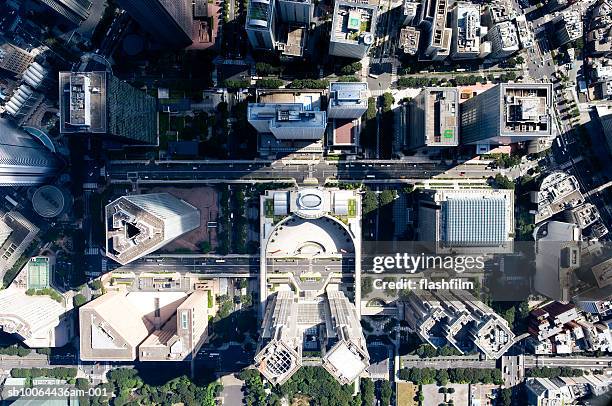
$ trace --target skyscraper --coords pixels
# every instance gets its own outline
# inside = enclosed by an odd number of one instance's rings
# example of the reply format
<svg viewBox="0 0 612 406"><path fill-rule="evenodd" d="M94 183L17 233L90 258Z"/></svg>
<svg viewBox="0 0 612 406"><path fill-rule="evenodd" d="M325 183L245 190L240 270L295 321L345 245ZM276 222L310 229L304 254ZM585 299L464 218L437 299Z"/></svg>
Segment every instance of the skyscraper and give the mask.
<svg viewBox="0 0 612 406"><path fill-rule="evenodd" d="M37 0L42 4L43 4L75 25L79 25L89 17L92 0Z"/></svg>
<svg viewBox="0 0 612 406"><path fill-rule="evenodd" d="M13 125L5 119L0 118L0 185L20 186L23 185L35 185L43 183L57 173L61 166L61 162L41 143L28 134Z"/></svg>
<svg viewBox="0 0 612 406"><path fill-rule="evenodd" d="M462 142L466 144L507 144L526 141L530 141L553 136L552 91L552 84L548 83L501 83L465 101L461 106L461 134Z"/></svg>
<svg viewBox="0 0 612 406"><path fill-rule="evenodd" d="M311 22L314 12L314 3L310 0L278 0L278 6L279 16L282 22L306 24L307 26Z"/></svg>
<svg viewBox="0 0 612 406"><path fill-rule="evenodd" d="M360 117L367 111L368 105L368 87L367 82L335 82L330 84L329 94L328 113L329 118L336 119L356 119Z"/></svg>
<svg viewBox="0 0 612 406"><path fill-rule="evenodd" d="M408 139L406 143L409 148L432 147L444 147L457 146L459 137L459 96L456 88L426 88L417 95L410 103L409 110L410 118L407 137Z"/></svg>
<svg viewBox="0 0 612 406"><path fill-rule="evenodd" d="M155 193L120 197L106 206L106 252L108 257L124 265L157 250L178 237L200 226L200 212L196 207L167 193Z"/></svg>
<svg viewBox="0 0 612 406"><path fill-rule="evenodd" d="M361 213L360 195L354 191L316 188L268 191L260 200L261 257L260 266L260 313L262 317L262 330L254 365L273 384L283 384L301 367L304 351L319 353L321 365L341 384L353 383L369 365L369 356L360 322L361 284L361 231L360 227ZM294 270L284 264L295 261L295 257L309 264L308 268ZM282 275L267 266L272 263L288 271ZM355 260L349 266L339 265L347 255ZM338 220L341 215L346 223Z"/></svg>
<svg viewBox="0 0 612 406"><path fill-rule="evenodd" d="M374 42L375 37L378 6L369 4L346 1L336 1L334 9L329 48L329 55L360 59L366 56L368 51Z"/></svg>
<svg viewBox="0 0 612 406"><path fill-rule="evenodd" d="M128 12L128 14L138 22L142 28L152 34L158 41L173 47L180 48L188 46L192 43L193 17L193 8L191 0L119 0L120 6Z"/></svg>
<svg viewBox="0 0 612 406"><path fill-rule="evenodd" d="M145 145L157 145L158 141L157 130L157 115L156 100L142 91L137 89L106 72L60 72L59 77L60 107L60 132L65 134L74 133L105 134L130 143Z"/></svg>
<svg viewBox="0 0 612 406"><path fill-rule="evenodd" d="M254 49L261 49L274 50L276 46L275 37L275 0L249 0L245 27L249 41Z"/></svg>

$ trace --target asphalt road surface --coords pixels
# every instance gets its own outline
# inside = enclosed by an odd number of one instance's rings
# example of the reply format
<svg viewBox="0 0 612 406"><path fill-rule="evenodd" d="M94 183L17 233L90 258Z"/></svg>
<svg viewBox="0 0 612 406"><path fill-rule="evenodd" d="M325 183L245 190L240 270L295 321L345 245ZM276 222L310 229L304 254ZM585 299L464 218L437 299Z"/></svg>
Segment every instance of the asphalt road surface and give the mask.
<svg viewBox="0 0 612 406"><path fill-rule="evenodd" d="M243 257L230 257L222 259L211 257L184 256L178 255L169 256L159 255L153 255L151 256L146 256L123 266L119 266L109 269L128 272L144 272L163 271L185 273L212 274L216 276L225 275L236 275L242 277L256 276L259 271L259 258Z"/></svg>
<svg viewBox="0 0 612 406"><path fill-rule="evenodd" d="M190 181L201 182L209 180L235 181L270 180L294 180L301 184L306 178L316 178L322 184L327 179L333 178L343 181L384 180L427 179L444 174L456 165L434 162L423 162L415 163L400 161L322 162L310 165L304 164L287 165L281 162L259 161L240 162L198 161L159 161L112 161L107 169L113 183L123 183L127 182L152 183L180 181ZM486 170L484 166L478 165L454 174L466 178L481 178L495 175L494 171Z"/></svg>

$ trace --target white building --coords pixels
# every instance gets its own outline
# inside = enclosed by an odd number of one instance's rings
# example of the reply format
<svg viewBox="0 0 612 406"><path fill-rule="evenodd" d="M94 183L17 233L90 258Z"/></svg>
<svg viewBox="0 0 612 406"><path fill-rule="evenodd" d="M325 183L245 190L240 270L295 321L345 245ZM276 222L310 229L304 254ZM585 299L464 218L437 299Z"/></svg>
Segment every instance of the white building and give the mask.
<svg viewBox="0 0 612 406"><path fill-rule="evenodd" d="M468 59L483 58L491 52L490 47L490 43L481 41L481 37L486 36L486 27L481 27L481 10L480 5L467 2L461 1L456 3L452 11L452 27L453 31L452 52L451 54L453 59Z"/></svg>
<svg viewBox="0 0 612 406"><path fill-rule="evenodd" d="M367 111L368 105L368 97L369 95L367 82L335 82L330 84L328 108L327 112L330 119L355 119L361 117Z"/></svg>
<svg viewBox="0 0 612 406"><path fill-rule="evenodd" d="M342 384L353 383L369 366L369 356L359 320L361 235L360 224L361 213L360 196L354 191L317 188L269 191L261 197L260 208L261 262L260 269L260 313L263 319L260 341L255 359L255 366L272 384L282 384L298 370L306 357L319 362ZM305 264L304 268L291 266L297 260ZM351 257L355 261L347 262L342 259Z"/></svg>
<svg viewBox="0 0 612 406"><path fill-rule="evenodd" d="M488 38L491 44L491 53L488 57L495 59L504 59L510 56L519 50L519 40L516 26L511 21L503 21L493 26L488 33Z"/></svg>
<svg viewBox="0 0 612 406"><path fill-rule="evenodd" d="M247 115L249 123L260 133L271 133L276 138L280 140L318 140L323 137L327 124L327 117L326 112L320 111L306 110L302 103L249 103L248 108Z"/></svg>
<svg viewBox="0 0 612 406"><path fill-rule="evenodd" d="M156 193L142 195L124 196L112 202L106 206L106 253L108 257L124 265L161 248L171 241L200 226L200 213L198 209L190 204L167 193Z"/></svg>

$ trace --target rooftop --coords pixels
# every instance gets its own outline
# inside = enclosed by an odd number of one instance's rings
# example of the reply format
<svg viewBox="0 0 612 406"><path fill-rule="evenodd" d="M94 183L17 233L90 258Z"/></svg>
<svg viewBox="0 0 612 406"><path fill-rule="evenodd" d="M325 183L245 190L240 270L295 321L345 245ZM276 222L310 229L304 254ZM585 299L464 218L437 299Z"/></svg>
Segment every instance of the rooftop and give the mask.
<svg viewBox="0 0 612 406"><path fill-rule="evenodd" d="M68 72L60 72L60 80L61 102L60 104L62 119L60 123L62 133L82 132L99 133L105 133L107 130L107 116L106 103L107 79L106 72L80 72L76 73Z"/></svg>
<svg viewBox="0 0 612 406"><path fill-rule="evenodd" d="M456 4L456 8L455 12L457 16L457 33L456 37L457 51L461 53L480 53L480 17L481 13L480 9L480 5L461 1Z"/></svg>
<svg viewBox="0 0 612 406"><path fill-rule="evenodd" d="M543 179L540 186L540 190L536 192L532 192L532 202L538 204L538 212L535 218L536 223L540 222L566 209L578 206L584 202L584 197L580 191L580 187L578 181L574 176L563 172L558 171L550 174Z"/></svg>
<svg viewBox="0 0 612 406"><path fill-rule="evenodd" d="M552 134L552 84L502 84L502 99L503 97L502 131L524 134L538 133L543 134Z"/></svg>
<svg viewBox="0 0 612 406"><path fill-rule="evenodd" d="M107 256L124 265L162 247L173 239L199 226L199 211L190 204L167 193L150 194L120 197L106 206L106 226Z"/></svg>
<svg viewBox="0 0 612 406"><path fill-rule="evenodd" d="M362 43L365 45L371 45L374 40L377 6L364 3L360 3L344 1L336 1L335 6L332 24L331 40L335 42L343 42Z"/></svg>
<svg viewBox="0 0 612 406"><path fill-rule="evenodd" d="M268 0L250 0L248 4L247 23L248 28L256 29L267 30L272 22L273 15L274 1Z"/></svg>
<svg viewBox="0 0 612 406"><path fill-rule="evenodd" d="M403 52L410 55L414 55L418 52L420 36L420 30L415 27L405 27L400 30L399 43L402 48Z"/></svg>
<svg viewBox="0 0 612 406"><path fill-rule="evenodd" d="M361 105L367 105L368 93L368 87L367 82L335 82L330 84L330 97L329 103L331 106L354 105L356 104Z"/></svg>
<svg viewBox="0 0 612 406"><path fill-rule="evenodd" d="M423 91L425 99L425 134L427 146L454 146L458 145L459 119L459 97L457 89L451 88L428 88Z"/></svg>

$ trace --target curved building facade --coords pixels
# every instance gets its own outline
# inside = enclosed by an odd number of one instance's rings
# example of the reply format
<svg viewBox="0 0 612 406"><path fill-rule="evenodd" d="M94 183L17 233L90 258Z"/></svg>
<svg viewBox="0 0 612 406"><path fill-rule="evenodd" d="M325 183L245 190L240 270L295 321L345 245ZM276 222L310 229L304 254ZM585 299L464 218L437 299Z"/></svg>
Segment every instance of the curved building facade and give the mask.
<svg viewBox="0 0 612 406"><path fill-rule="evenodd" d="M57 174L61 166L61 162L45 147L40 142L5 119L0 118L0 185L7 186L37 185L45 182Z"/></svg>

